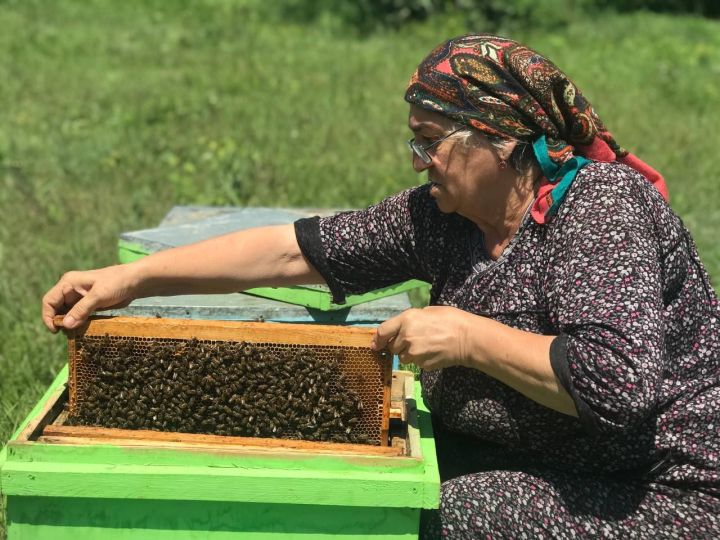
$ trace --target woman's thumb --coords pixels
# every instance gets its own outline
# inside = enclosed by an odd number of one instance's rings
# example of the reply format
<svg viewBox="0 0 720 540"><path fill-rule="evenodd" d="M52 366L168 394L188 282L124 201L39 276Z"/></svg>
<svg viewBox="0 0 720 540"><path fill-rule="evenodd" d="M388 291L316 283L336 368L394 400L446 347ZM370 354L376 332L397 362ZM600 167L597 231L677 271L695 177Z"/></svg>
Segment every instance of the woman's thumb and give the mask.
<svg viewBox="0 0 720 540"><path fill-rule="evenodd" d="M98 300L92 293L89 293L81 299L68 311L63 320L63 327L70 329L74 328L85 322L88 318L95 310L97 306Z"/></svg>

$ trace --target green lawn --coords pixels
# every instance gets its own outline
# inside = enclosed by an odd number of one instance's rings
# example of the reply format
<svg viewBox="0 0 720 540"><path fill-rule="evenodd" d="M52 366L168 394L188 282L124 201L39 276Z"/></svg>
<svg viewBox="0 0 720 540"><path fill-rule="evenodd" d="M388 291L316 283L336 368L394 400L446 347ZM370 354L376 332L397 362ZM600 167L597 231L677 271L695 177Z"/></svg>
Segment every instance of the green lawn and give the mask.
<svg viewBox="0 0 720 540"><path fill-rule="evenodd" d="M39 320L39 299L64 271L114 263L118 232L154 226L174 204L363 206L422 180L413 173L405 146L407 108L402 98L406 81L419 60L441 39L470 30L454 19L435 20L391 32L359 37L342 31L326 18L311 26L281 20L252 1L142 2L0 1L0 262L0 444L4 443L64 362L64 338L46 333ZM576 80L619 141L665 174L675 207L693 233L716 288L720 282L720 250L714 235L720 228L720 185L716 163L720 117L720 22L696 18L641 14L626 16L601 16L550 32L531 29L514 34L551 58Z"/></svg>

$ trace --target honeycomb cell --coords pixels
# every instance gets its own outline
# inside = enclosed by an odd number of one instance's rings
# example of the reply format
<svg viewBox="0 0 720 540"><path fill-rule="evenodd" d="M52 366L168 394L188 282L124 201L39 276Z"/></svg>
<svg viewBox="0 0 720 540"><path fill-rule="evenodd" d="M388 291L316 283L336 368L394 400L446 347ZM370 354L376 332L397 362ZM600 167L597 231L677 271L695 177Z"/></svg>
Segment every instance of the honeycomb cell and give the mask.
<svg viewBox="0 0 720 540"><path fill-rule="evenodd" d="M383 435L386 389L390 376L390 363L368 348L328 345L297 345L284 343L87 335L76 337L70 360L71 366L69 423L121 428L312 440L380 445Z"/></svg>

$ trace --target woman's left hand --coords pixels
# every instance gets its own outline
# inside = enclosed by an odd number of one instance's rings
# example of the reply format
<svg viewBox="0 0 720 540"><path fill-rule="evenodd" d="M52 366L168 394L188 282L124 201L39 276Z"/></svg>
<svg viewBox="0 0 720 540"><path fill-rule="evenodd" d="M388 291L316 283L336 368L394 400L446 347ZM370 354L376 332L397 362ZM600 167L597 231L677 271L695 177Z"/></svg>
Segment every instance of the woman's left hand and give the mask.
<svg viewBox="0 0 720 540"><path fill-rule="evenodd" d="M421 309L410 309L382 323L378 328L372 345L375 350L387 349L394 354L398 355L400 362L405 364L412 363L425 370L434 370L447 367L468 364L468 331L473 315L456 308L444 306L431 306Z"/></svg>

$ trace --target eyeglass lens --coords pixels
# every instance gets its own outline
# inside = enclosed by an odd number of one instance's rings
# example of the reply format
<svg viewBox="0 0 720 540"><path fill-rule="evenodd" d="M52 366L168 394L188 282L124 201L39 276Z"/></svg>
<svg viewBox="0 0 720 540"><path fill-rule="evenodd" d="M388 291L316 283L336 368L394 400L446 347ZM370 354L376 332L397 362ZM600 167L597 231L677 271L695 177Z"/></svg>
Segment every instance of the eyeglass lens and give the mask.
<svg viewBox="0 0 720 540"><path fill-rule="evenodd" d="M408 146L411 151L416 155L426 164L430 164L432 161L432 159L423 147L422 147L415 142L415 139L410 139L412 140L407 141Z"/></svg>

